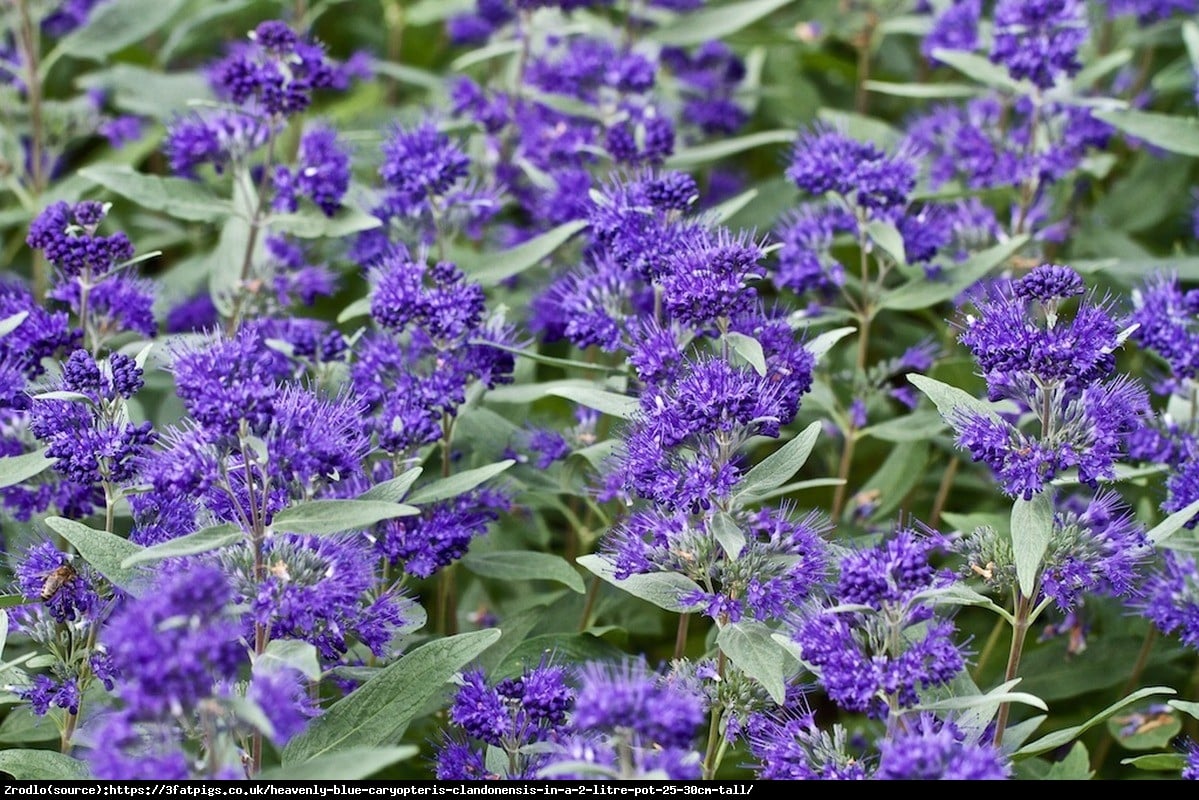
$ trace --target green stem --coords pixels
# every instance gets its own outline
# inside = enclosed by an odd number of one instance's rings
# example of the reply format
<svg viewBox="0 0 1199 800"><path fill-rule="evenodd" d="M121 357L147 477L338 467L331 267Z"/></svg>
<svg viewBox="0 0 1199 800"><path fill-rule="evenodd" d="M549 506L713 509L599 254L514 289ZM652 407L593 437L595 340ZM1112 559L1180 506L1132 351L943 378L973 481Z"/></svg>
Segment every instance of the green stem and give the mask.
<svg viewBox="0 0 1199 800"><path fill-rule="evenodd" d="M438 577L438 613L439 619L438 628L447 636L457 635L457 606L454 588L454 574L455 564L449 564L442 571Z"/></svg>
<svg viewBox="0 0 1199 800"><path fill-rule="evenodd" d="M942 514L949 496L953 482L960 466L960 460L957 456L953 455L943 474L929 519L929 526L935 529L939 526Z"/></svg>
<svg viewBox="0 0 1199 800"><path fill-rule="evenodd" d="M676 635L674 653L673 657L677 660L683 658L685 653L688 634L689 623L691 615L690 613L682 613L679 618Z"/></svg>
<svg viewBox="0 0 1199 800"><path fill-rule="evenodd" d="M598 576L594 576L591 580L583 609L580 618L578 630L581 633L585 632L590 625L591 616L593 612L600 591L602 579Z"/></svg>
<svg viewBox="0 0 1199 800"><path fill-rule="evenodd" d="M1017 588L1016 592L1015 617L1012 629L1012 638L1004 680L1005 684L1017 678L1023 650L1031 622L1033 601L1027 597ZM996 724L996 730L993 743L996 748L1000 747L1010 715L1011 703L1002 703L999 707Z"/></svg>
<svg viewBox="0 0 1199 800"><path fill-rule="evenodd" d="M720 734L720 725L723 715L723 705L715 702L712 707L705 753L702 765L702 777L706 780L711 780L714 776L718 763L717 758L720 742L723 738ZM727 659L723 651L719 651L717 661L717 671L718 679L723 680L726 670Z"/></svg>

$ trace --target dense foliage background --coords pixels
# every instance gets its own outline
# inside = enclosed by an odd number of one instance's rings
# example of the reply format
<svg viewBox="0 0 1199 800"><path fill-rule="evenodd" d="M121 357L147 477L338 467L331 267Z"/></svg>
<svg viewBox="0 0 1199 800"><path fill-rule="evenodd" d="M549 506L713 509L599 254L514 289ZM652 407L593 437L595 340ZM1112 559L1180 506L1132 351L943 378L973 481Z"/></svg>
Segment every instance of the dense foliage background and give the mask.
<svg viewBox="0 0 1199 800"><path fill-rule="evenodd" d="M186 0L4 0L0 25L0 508L5 554L0 616L0 770L19 778L467 778L1166 779L1199 776L1199 575L1197 571L1199 318L1198 35L1195 0L561 0L196 1Z"/></svg>

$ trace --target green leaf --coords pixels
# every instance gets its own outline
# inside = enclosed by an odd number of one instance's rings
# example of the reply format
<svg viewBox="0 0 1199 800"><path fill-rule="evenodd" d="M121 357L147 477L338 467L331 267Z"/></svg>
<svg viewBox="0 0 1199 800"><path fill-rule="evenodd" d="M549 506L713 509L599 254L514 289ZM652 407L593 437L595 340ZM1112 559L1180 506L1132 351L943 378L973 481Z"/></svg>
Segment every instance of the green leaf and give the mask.
<svg viewBox="0 0 1199 800"><path fill-rule="evenodd" d="M796 137L795 130L772 130L720 140L710 143L681 149L666 160L666 166L671 169L679 169L692 168L703 165L762 146L793 143Z"/></svg>
<svg viewBox="0 0 1199 800"><path fill-rule="evenodd" d="M406 8L405 17L408 24L414 26L423 26L444 21L455 14L469 12L475 7L472 0L416 0L412 4L405 3Z"/></svg>
<svg viewBox="0 0 1199 800"><path fill-rule="evenodd" d="M148 209L160 211L181 220L211 222L226 218L234 212L230 201L217 195L200 182L178 178L167 178L143 174L125 165L96 165L79 170L81 176L107 189Z"/></svg>
<svg viewBox="0 0 1199 800"><path fill-rule="evenodd" d="M413 506L396 503L351 499L341 500L319 500L302 503L285 509L274 516L272 527L277 530L296 533L327 534L369 527L381 521L398 517L418 515L421 511Z"/></svg>
<svg viewBox="0 0 1199 800"><path fill-rule="evenodd" d="M1173 688L1160 686L1144 688L1109 706L1080 725L1053 732L1020 748L1014 755L1019 756L1030 756L1056 749L1073 741L1084 732L1101 723L1114 714L1146 697L1161 695L1171 695L1176 693Z"/></svg>
<svg viewBox="0 0 1199 800"><path fill-rule="evenodd" d="M956 297L963 291L990 273L993 269L1006 261L1027 243L1029 236L1022 234L1000 244L979 252L960 264L945 271L943 279L937 280L921 279L913 280L883 295L879 304L880 308L905 311L924 309Z"/></svg>
<svg viewBox="0 0 1199 800"><path fill-rule="evenodd" d="M472 65L500 57L514 54L520 52L521 44L519 40L513 39L511 40L499 40L463 54L450 63L450 69L455 73L460 72Z"/></svg>
<svg viewBox="0 0 1199 800"><path fill-rule="evenodd" d="M76 59L103 60L108 56L143 40L176 17L186 0L111 0L97 6L85 25L78 28L59 42L54 52L61 51Z"/></svg>
<svg viewBox="0 0 1199 800"><path fill-rule="evenodd" d="M1094 110L1093 116L1130 135L1157 147L1168 151L1194 157L1199 157L1199 118L1168 115L1159 113L1120 109Z"/></svg>
<svg viewBox="0 0 1199 800"><path fill-rule="evenodd" d="M730 560L735 561L740 555L747 543L747 537L733 517L726 512L719 512L711 517L710 526L712 533Z"/></svg>
<svg viewBox="0 0 1199 800"><path fill-rule="evenodd" d="M1048 707L1042 699L1029 693L1008 691L968 696L952 697L926 703L921 703L917 708L929 710L952 710L959 711L979 707L985 707L993 704L995 708L1004 703L1019 703L1032 706L1044 711L1048 711Z"/></svg>
<svg viewBox="0 0 1199 800"><path fill-rule="evenodd" d="M308 681L316 681L321 678L322 672L316 648L309 642L291 639L271 640L262 654L255 657L255 669L261 663L269 668L283 667L299 671Z"/></svg>
<svg viewBox="0 0 1199 800"><path fill-rule="evenodd" d="M483 339L472 339L468 343L474 345L480 345L495 348L540 363L571 369L580 369L589 371L620 372L624 370L624 366L612 366L600 363L594 363L550 356L526 349L508 346Z"/></svg>
<svg viewBox="0 0 1199 800"><path fill-rule="evenodd" d="M1184 527L1196 513L1199 513L1199 500L1195 500L1183 508L1171 514L1147 532L1146 535L1150 541L1156 545L1160 545L1176 532Z"/></svg>
<svg viewBox="0 0 1199 800"><path fill-rule="evenodd" d="M53 391L41 392L31 396L31 399L37 401L55 401L74 402L91 403L92 401L88 395L78 392L63 390L57 390Z"/></svg>
<svg viewBox="0 0 1199 800"><path fill-rule="evenodd" d="M391 62L381 59L372 59L371 66L375 73L388 77L405 84L436 92L444 89L444 80L439 74L405 64Z"/></svg>
<svg viewBox="0 0 1199 800"><path fill-rule="evenodd" d="M413 720L459 670L478 656L500 637L500 630L489 629L433 640L409 652L351 693L331 705L324 714L312 720L306 729L287 744L282 753L282 765L289 767L337 752L364 746L373 747L397 741Z"/></svg>
<svg viewBox="0 0 1199 800"><path fill-rule="evenodd" d="M953 425L955 414L960 408L984 416L993 421L1002 422L1002 419L989 404L960 389L926 376L915 373L907 373L908 380L930 398L945 421Z"/></svg>
<svg viewBox="0 0 1199 800"><path fill-rule="evenodd" d="M908 415L899 417L862 429L858 434L886 441L899 442L929 439L941 433L945 427L945 423L940 414L934 411L917 411Z"/></svg>
<svg viewBox="0 0 1199 800"><path fill-rule="evenodd" d="M856 331L856 327L846 326L821 333L809 342L805 343L805 347L814 357L818 361L824 357L837 342Z"/></svg>
<svg viewBox="0 0 1199 800"><path fill-rule="evenodd" d="M1158 753L1122 759L1120 764L1132 766L1138 769L1149 771L1180 772L1186 765L1186 757L1180 753Z"/></svg>
<svg viewBox="0 0 1199 800"><path fill-rule="evenodd" d="M1001 616L1010 616L1008 612L988 597L976 591L963 583L957 582L948 587L919 594L927 598L937 605L974 606L986 608Z"/></svg>
<svg viewBox="0 0 1199 800"><path fill-rule="evenodd" d="M869 80L864 83L864 89L886 95L919 99L938 99L968 97L973 96L979 93L979 88L973 85L960 83L897 83Z"/></svg>
<svg viewBox="0 0 1199 800"><path fill-rule="evenodd" d="M313 208L304 208L296 212L271 216L266 223L272 230L301 238L339 238L355 233L376 228L382 226L382 220L358 208L344 205L333 217L328 217L321 210Z"/></svg>
<svg viewBox="0 0 1199 800"><path fill-rule="evenodd" d="M651 31L647 36L663 45L684 46L699 44L711 40L721 39L746 27L790 3L793 0L744 0L724 5L710 7L694 12L681 15L673 23Z"/></svg>
<svg viewBox="0 0 1199 800"><path fill-rule="evenodd" d="M45 449L13 457L0 458L0 488L5 488L19 484L39 474L54 464L56 459L46 458Z"/></svg>
<svg viewBox="0 0 1199 800"><path fill-rule="evenodd" d="M1134 55L1134 50L1126 48L1109 53L1087 65L1073 77L1072 82L1076 96L1084 95L1084 90L1090 87L1106 75L1122 67L1131 61Z"/></svg>
<svg viewBox="0 0 1199 800"><path fill-rule="evenodd" d="M76 84L87 89L97 89L106 92L108 102L121 111L167 122L188 109L188 102L213 98L210 85L199 71L165 73L155 69L126 63L118 63L107 68L80 77Z"/></svg>
<svg viewBox="0 0 1199 800"><path fill-rule="evenodd" d="M866 233L874 243L880 248L898 265L906 264L906 255L902 235L894 224L881 220L872 220L866 224Z"/></svg>
<svg viewBox="0 0 1199 800"><path fill-rule="evenodd" d="M682 595L692 592L702 592L702 588L696 583L685 576L675 573L663 572L632 575L622 580L615 578L615 566L598 555L590 554L578 558L576 563L604 580L634 596L666 610L681 613L695 611L701 607L701 603L685 604L679 600Z"/></svg>
<svg viewBox="0 0 1199 800"><path fill-rule="evenodd" d="M81 557L114 585L130 591L138 573L134 570L123 566L125 560L142 551L141 547L113 534L91 528L78 522L62 517L52 516L46 518L45 524L75 547Z"/></svg>
<svg viewBox="0 0 1199 800"><path fill-rule="evenodd" d="M297 764L281 765L261 772L253 779L261 781L325 781L336 775L336 780L364 780L398 762L410 759L419 753L419 748L413 744L388 747L368 747L352 748L319 757Z"/></svg>
<svg viewBox="0 0 1199 800"><path fill-rule="evenodd" d="M817 118L842 131L851 138L866 142L871 142L885 149L897 146L903 137L900 131L877 118L829 107L822 107L817 113Z"/></svg>
<svg viewBox="0 0 1199 800"><path fill-rule="evenodd" d="M819 435L822 424L818 421L812 423L798 435L756 465L744 476L738 496L751 496L768 492L782 485L793 477L806 462Z"/></svg>
<svg viewBox="0 0 1199 800"><path fill-rule="evenodd" d="M758 188L751 188L711 208L707 213L716 224L721 224L726 222L735 215L742 210L758 196L760 192Z"/></svg>
<svg viewBox="0 0 1199 800"><path fill-rule="evenodd" d="M19 327L29 315L29 311L21 311L4 318L0 322L0 339L11 333Z"/></svg>
<svg viewBox="0 0 1199 800"><path fill-rule="evenodd" d="M1048 780L1065 780L1074 781L1091 780L1095 774L1090 768L1090 759L1086 746L1081 742L1076 742L1065 757L1053 763L1043 779Z"/></svg>
<svg viewBox="0 0 1199 800"><path fill-rule="evenodd" d="M120 566L124 568L130 568L140 564L156 562L169 558L205 553L247 540L247 536L238 525L223 524L203 529L194 533L141 549L123 560Z"/></svg>
<svg viewBox="0 0 1199 800"><path fill-rule="evenodd" d="M586 587L579 573L562 557L552 554L521 550L517 551L499 551L465 555L462 560L463 565L473 573L485 577L502 579L506 581L529 580L543 580L561 583L577 593L586 594Z"/></svg>
<svg viewBox="0 0 1199 800"><path fill-rule="evenodd" d="M38 749L5 749L0 752L0 772L10 774L14 780L78 780L90 778L90 772L85 762L54 751Z"/></svg>
<svg viewBox="0 0 1199 800"><path fill-rule="evenodd" d="M1196 719L1199 719L1199 702L1194 702L1174 699L1168 700L1168 705L1182 712L1187 714Z"/></svg>
<svg viewBox="0 0 1199 800"><path fill-rule="evenodd" d="M775 703L784 704L786 689L787 665L793 662L791 655L773 639L771 629L762 623L745 621L727 625L719 631L716 640L718 646L739 670L762 685Z"/></svg>
<svg viewBox="0 0 1199 800"><path fill-rule="evenodd" d="M636 398L623 395L590 386L555 385L548 388L544 393L565 398L585 407L593 409L609 415L624 419L632 419L639 406Z"/></svg>
<svg viewBox="0 0 1199 800"><path fill-rule="evenodd" d="M1011 519L1011 534L1015 565L1021 593L1026 597L1032 597L1043 558L1052 536L1054 520L1054 507L1051 492L1041 492L1028 501L1018 497L1013 504Z"/></svg>
<svg viewBox="0 0 1199 800"><path fill-rule="evenodd" d="M462 265L469 278L486 287L492 287L529 269L550 256L577 233L587 227L588 223L583 220L576 220L558 226L513 248L497 253L486 253L478 257L477 264L466 263Z"/></svg>
<svg viewBox="0 0 1199 800"><path fill-rule="evenodd" d="M407 470L398 476L378 484L357 496L357 500L388 502L398 502L402 501L415 482L423 472L423 468L418 466Z"/></svg>
<svg viewBox="0 0 1199 800"><path fill-rule="evenodd" d="M758 504L774 498L788 495L798 491L814 488L834 487L846 483L844 479L834 478L815 478L789 483L767 492L738 499L742 505Z"/></svg>
<svg viewBox="0 0 1199 800"><path fill-rule="evenodd" d="M938 61L952 67L968 77L985 85L1016 92L1022 93L1022 84L1010 76L1006 70L992 62L986 57L965 51L947 50L938 48L933 51L933 57Z"/></svg>
<svg viewBox="0 0 1199 800"><path fill-rule="evenodd" d="M1192 20L1188 20L1182 24L1182 36L1191 62L1195 70L1199 72L1199 24Z"/></svg>
<svg viewBox="0 0 1199 800"><path fill-rule="evenodd" d="M252 211L249 207L255 200L245 197L242 191L235 200L235 213L223 222L215 247L203 257L202 264L207 273L210 293L222 314L232 313L232 305L228 299L235 294L241 281L241 269L250 244L250 226L247 220ZM254 247L255 252L250 254L251 258L258 256L259 247Z"/></svg>
<svg viewBox="0 0 1199 800"><path fill-rule="evenodd" d="M474 488L509 469L515 462L511 458L488 465L460 472L418 488L407 498L407 502L413 505L427 504L456 497Z"/></svg>
<svg viewBox="0 0 1199 800"><path fill-rule="evenodd" d="M340 324L356 318L369 315L371 311L371 297L363 297L352 302L343 309L337 316L336 321Z"/></svg>
<svg viewBox="0 0 1199 800"><path fill-rule="evenodd" d="M734 351L740 355L761 376L765 376L767 367L763 348L760 342L754 337L737 332L730 332L725 334L725 338Z"/></svg>

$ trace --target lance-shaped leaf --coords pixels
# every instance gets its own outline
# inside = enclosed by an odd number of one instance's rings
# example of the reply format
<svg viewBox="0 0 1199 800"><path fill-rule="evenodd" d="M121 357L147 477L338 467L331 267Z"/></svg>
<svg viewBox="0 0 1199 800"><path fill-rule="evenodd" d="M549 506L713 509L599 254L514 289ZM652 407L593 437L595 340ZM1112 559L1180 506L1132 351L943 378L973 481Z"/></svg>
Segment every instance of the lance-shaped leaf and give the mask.
<svg viewBox="0 0 1199 800"><path fill-rule="evenodd" d="M488 629L434 640L420 646L385 668L353 692L334 703L283 749L282 759L284 766L299 765L320 757L354 748L382 746L397 741L410 724L458 671L477 657L500 637L500 630Z"/></svg>
<svg viewBox="0 0 1199 800"><path fill-rule="evenodd" d="M684 613L698 610L702 604L698 602L685 604L681 599L684 595L691 593L701 593L702 589L698 584L681 574L667 572L635 574L623 579L617 579L615 565L598 555L590 554L576 559L578 564L615 586L637 597L669 611Z"/></svg>

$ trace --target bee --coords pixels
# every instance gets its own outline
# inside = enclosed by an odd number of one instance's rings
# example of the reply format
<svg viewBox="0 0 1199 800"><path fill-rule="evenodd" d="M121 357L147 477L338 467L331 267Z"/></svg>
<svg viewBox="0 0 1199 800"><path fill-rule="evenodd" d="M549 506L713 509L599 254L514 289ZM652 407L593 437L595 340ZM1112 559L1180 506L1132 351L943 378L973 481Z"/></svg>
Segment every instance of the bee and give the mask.
<svg viewBox="0 0 1199 800"><path fill-rule="evenodd" d="M50 601L62 587L74 580L77 574L76 570L68 564L64 564L47 573L40 594L42 601Z"/></svg>

